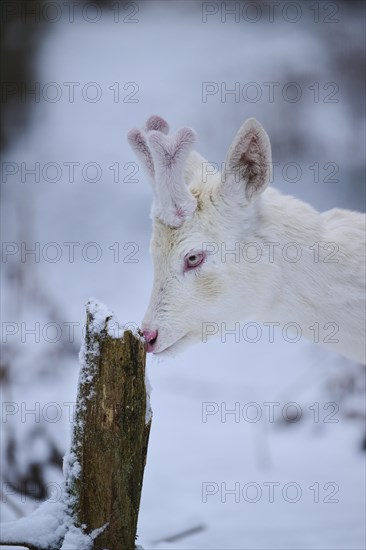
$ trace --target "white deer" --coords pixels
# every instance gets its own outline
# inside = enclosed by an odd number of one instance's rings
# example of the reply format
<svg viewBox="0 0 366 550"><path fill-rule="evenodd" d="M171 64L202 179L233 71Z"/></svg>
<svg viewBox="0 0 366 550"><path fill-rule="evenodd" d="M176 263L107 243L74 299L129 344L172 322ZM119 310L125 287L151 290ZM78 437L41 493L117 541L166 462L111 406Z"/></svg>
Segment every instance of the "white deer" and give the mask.
<svg viewBox="0 0 366 550"><path fill-rule="evenodd" d="M154 282L150 302L142 324L147 350L158 355L167 355L218 331L219 326L231 331L237 323L246 320L290 327L312 341L317 341L355 361L365 362L365 215L337 208L320 214L308 204L268 187L271 177L271 147L267 133L253 117L241 126L230 147L221 174L192 148L197 136L191 128L184 128L168 137L168 125L161 117L153 116L147 122L144 130L131 129L127 138L146 170L154 191L152 214L153 230L151 249L154 267Z"/></svg>

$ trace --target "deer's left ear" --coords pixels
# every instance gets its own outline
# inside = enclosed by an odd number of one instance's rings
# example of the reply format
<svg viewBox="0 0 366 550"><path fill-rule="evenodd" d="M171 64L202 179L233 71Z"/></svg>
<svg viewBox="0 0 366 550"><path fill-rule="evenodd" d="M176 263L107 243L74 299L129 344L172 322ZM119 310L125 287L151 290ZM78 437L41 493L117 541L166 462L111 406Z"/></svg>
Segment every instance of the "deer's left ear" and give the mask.
<svg viewBox="0 0 366 550"><path fill-rule="evenodd" d="M259 122L254 118L250 118L241 126L230 147L225 160L224 170L222 176L222 184L221 188L224 195L234 193L237 198L243 195L244 191L246 201L253 199L266 189L271 179L271 147L269 137Z"/></svg>

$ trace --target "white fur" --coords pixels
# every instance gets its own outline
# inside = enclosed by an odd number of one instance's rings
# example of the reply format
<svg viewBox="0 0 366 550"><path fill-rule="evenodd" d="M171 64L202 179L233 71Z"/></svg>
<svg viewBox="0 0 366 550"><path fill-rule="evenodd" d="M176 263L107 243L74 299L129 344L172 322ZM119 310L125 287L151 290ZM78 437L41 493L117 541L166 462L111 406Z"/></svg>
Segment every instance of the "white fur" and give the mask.
<svg viewBox="0 0 366 550"><path fill-rule="evenodd" d="M337 209L320 214L308 204L269 188L271 154L269 138L257 121L250 119L240 129L226 157L224 174L211 175L204 184L202 178L202 157L192 152L187 156L185 167L180 163L181 176L174 174L174 178L181 183L184 176L195 209L185 213L184 221L176 227L169 226L164 220L164 212L154 218L151 248L154 265L154 282L150 303L143 322L143 328L159 331L153 352L166 354L178 350L185 345L202 339L203 323L226 323L227 330L234 328L235 323L250 320L261 322L297 323L301 327L302 335L314 341L314 323L319 323L320 343L328 337L334 327L340 327L334 336L339 342L323 342L327 347L357 361L365 362L365 216L359 213ZM188 252L200 251L211 247L220 249L216 253L208 254L205 262L195 270L184 271L184 259ZM221 249L244 251L247 243L255 243L263 252L261 259L255 263L233 254L226 254L226 262L221 256ZM297 263L286 260L282 253L289 244L292 253L296 248L288 243L297 243L302 256ZM154 165L162 172L153 137L152 143ZM324 261L335 245L339 249L334 255L335 263ZM274 243L274 256L271 261L268 243ZM315 243L319 243L320 257L316 260ZM167 186L156 178L156 186Z"/></svg>

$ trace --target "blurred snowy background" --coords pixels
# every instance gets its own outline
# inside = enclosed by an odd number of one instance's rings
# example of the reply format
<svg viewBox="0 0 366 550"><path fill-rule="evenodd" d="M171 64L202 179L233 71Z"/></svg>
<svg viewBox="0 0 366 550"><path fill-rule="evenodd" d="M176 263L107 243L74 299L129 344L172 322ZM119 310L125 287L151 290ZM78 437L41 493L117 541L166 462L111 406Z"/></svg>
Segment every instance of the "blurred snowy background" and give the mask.
<svg viewBox="0 0 366 550"><path fill-rule="evenodd" d="M275 187L306 200L321 210L337 207L364 210L364 4L360 2L152 2L2 2L2 11L2 242L2 339L1 520L11 520L26 514L45 498L57 498L63 455L69 444L72 411L78 376L78 356L87 299L92 295L108 304L122 321L139 324L148 301L153 274L149 254L151 191L125 140L128 129L142 125L150 114L161 114L173 128L192 125L199 134L198 150L211 161L221 163L236 130L247 117L257 116L271 137L275 167ZM264 335L257 344L213 341L193 348L175 359L163 362L148 360L154 414L139 522L139 541L147 549L362 549L365 539L364 368L307 342L287 343L279 333L272 344ZM233 494L223 494L236 486L241 491L238 503ZM224 412L239 406L240 418ZM275 403L273 420L265 403Z"/></svg>

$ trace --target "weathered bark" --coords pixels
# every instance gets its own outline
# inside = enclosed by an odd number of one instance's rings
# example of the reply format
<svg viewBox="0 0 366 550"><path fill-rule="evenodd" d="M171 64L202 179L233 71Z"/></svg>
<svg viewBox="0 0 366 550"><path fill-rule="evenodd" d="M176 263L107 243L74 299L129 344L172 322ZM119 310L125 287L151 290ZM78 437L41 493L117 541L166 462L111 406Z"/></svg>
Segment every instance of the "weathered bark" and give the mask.
<svg viewBox="0 0 366 550"><path fill-rule="evenodd" d="M74 497L73 512L79 526L86 525L88 532L106 525L105 529L96 539L94 547L112 550L134 550L138 516L151 420L146 424L145 350L143 342L130 331L126 331L121 338L108 334L111 318L105 317L103 326L96 329L94 315L89 306L87 310L87 319L84 358L81 370L73 439L71 450L80 466L80 474L73 480L69 489Z"/></svg>

